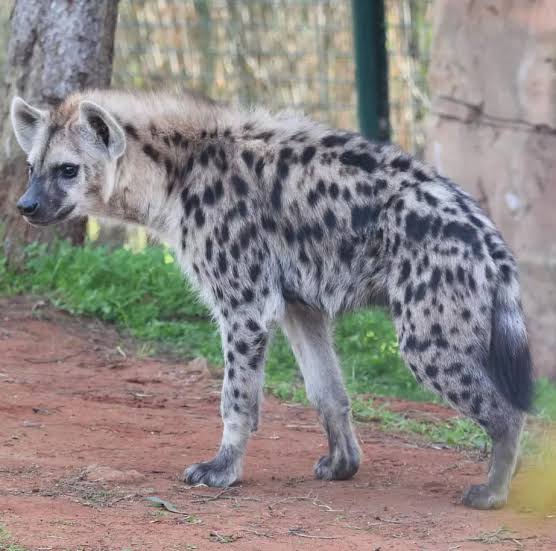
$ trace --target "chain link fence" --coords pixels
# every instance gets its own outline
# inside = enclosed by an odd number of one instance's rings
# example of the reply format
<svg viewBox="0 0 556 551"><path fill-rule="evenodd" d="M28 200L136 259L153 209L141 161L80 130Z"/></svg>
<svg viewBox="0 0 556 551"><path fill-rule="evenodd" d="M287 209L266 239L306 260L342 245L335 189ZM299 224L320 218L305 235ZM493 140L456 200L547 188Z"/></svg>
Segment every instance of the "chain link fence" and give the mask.
<svg viewBox="0 0 556 551"><path fill-rule="evenodd" d="M120 0L112 85L123 88L193 88L217 99L240 102L244 104L259 103L274 109L299 109L318 119L343 128L357 128L356 96L351 4L351 0ZM389 63L390 115L393 141L420 155L424 148L424 117L428 107L426 79L430 46L432 0L385 0ZM9 15L13 1L0 2L0 66L5 61Z"/></svg>

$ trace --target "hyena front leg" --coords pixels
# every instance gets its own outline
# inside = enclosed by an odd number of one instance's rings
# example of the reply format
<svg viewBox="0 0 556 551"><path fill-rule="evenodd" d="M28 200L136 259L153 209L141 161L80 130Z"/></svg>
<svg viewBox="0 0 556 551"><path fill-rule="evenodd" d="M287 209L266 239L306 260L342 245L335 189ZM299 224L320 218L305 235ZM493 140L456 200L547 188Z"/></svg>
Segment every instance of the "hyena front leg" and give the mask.
<svg viewBox="0 0 556 551"><path fill-rule="evenodd" d="M212 460L192 465L184 471L184 480L190 484L204 483L209 486L224 487L229 486L241 478L243 458L246 446L250 433L257 430L264 377L264 363L268 337L260 321L244 316L236 316L234 319L221 324L221 332L225 362L225 372L221 397L221 413L224 425L223 434L219 451Z"/></svg>
<svg viewBox="0 0 556 551"><path fill-rule="evenodd" d="M331 480L349 479L357 472L360 461L360 451L352 428L349 399L345 390L338 361L333 348L329 320L324 314L313 309L296 304L289 304L286 309L286 314L282 323L282 327L291 345L304 378L308 398L317 410L323 426L327 434L329 447L329 454L320 458L314 468L316 478Z"/></svg>

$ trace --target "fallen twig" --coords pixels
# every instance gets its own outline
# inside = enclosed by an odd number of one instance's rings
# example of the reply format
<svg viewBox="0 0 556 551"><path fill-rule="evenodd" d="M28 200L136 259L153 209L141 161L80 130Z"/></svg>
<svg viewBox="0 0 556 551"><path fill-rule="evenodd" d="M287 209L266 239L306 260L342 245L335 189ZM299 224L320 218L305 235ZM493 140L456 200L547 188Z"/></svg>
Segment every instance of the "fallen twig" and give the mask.
<svg viewBox="0 0 556 551"><path fill-rule="evenodd" d="M341 536L324 536L312 535L305 533L302 528L291 528L288 530L288 534L304 538L313 539L323 539L328 540L339 539Z"/></svg>
<svg viewBox="0 0 556 551"><path fill-rule="evenodd" d="M240 496L234 493L233 495L226 495L232 491L237 491L237 488L229 487L223 490L214 496L209 494L192 494L192 497L197 498L192 500L191 499L191 503L206 503L218 500L248 501L260 502L262 500L260 498L249 496Z"/></svg>
<svg viewBox="0 0 556 551"><path fill-rule="evenodd" d="M310 492L307 496L290 496L276 501L268 505L268 508L272 510L273 508L282 503L286 503L292 501L308 501L319 508L326 510L328 512L344 512L340 509L334 509L330 506L322 502L317 496L313 496Z"/></svg>
<svg viewBox="0 0 556 551"><path fill-rule="evenodd" d="M459 541L472 541L490 544L497 543L504 541L511 541L519 547L523 548L522 540L537 539L537 535L520 537L511 535L511 530L505 527L498 528L500 529L484 533L478 536L468 538Z"/></svg>
<svg viewBox="0 0 556 551"><path fill-rule="evenodd" d="M192 503L205 503L218 500L222 498L223 496L231 491L235 491L236 489L232 487L227 487L222 490L215 495L192 494L199 499L195 499L190 502Z"/></svg>
<svg viewBox="0 0 556 551"><path fill-rule="evenodd" d="M249 533L251 533L259 537L273 538L272 534L258 532L257 530L246 528L240 528L239 531Z"/></svg>

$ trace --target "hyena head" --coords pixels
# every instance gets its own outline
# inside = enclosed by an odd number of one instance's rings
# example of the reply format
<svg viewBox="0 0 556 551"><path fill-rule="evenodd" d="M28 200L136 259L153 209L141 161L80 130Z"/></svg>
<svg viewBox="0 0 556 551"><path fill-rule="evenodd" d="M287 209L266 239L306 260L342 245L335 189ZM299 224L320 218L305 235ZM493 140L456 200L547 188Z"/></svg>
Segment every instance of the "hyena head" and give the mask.
<svg viewBox="0 0 556 551"><path fill-rule="evenodd" d="M17 141L27 156L29 171L28 187L16 206L29 223L36 225L49 225L74 216L101 214L101 203L108 201L115 184L117 161L124 153L126 146L125 133L116 120L105 110L93 102L69 98L57 108L50 111L44 111L33 107L17 96L11 103L11 120Z"/></svg>

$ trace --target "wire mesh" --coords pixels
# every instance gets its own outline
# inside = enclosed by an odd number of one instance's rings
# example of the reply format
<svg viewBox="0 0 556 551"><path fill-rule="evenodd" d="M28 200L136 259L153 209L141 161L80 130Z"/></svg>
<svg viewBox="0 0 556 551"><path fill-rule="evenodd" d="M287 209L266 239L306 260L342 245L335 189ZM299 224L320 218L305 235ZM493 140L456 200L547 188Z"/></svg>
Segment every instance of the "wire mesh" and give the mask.
<svg viewBox="0 0 556 551"><path fill-rule="evenodd" d="M338 126L355 127L355 98L350 2L329 0L156 0L133 1L124 0L120 4L120 19L117 32L114 77L114 84L135 87L182 84L199 90L217 99L236 100L244 104L261 103L270 107L299 109Z"/></svg>
<svg viewBox="0 0 556 551"><path fill-rule="evenodd" d="M392 130L392 140L418 156L422 156L425 148L425 119L430 106L427 82L432 36L432 22L433 0L386 0L385 5L387 32L387 44L389 63L389 101L390 123Z"/></svg>
<svg viewBox="0 0 556 551"><path fill-rule="evenodd" d="M197 89L214 98L246 104L259 103L274 109L299 109L318 119L343 128L357 128L356 96L351 4L351 0L120 0L113 73L113 86L125 88L187 87ZM385 0L389 65L390 113L393 141L420 155L424 147L424 119L428 106L426 79L430 47L432 0ZM0 2L0 46L7 43L9 14L13 1ZM0 71L4 64L6 47L0 49Z"/></svg>

